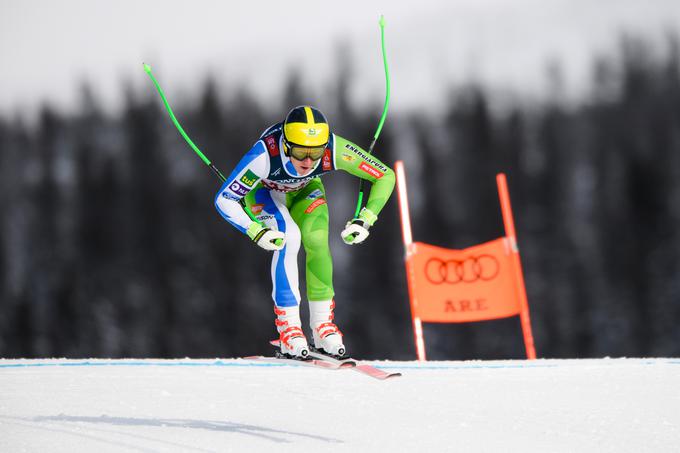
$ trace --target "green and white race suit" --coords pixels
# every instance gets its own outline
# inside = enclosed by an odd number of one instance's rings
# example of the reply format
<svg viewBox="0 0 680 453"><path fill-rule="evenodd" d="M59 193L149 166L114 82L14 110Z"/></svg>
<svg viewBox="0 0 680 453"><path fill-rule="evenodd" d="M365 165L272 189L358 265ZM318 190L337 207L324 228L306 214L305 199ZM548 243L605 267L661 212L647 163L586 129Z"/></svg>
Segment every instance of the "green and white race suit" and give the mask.
<svg viewBox="0 0 680 453"><path fill-rule="evenodd" d="M272 296L276 305L282 307L297 306L300 301L297 256L301 243L306 251L306 282L308 301L331 300L334 295L332 280L333 268L328 239L328 206L320 176L333 170L342 170L373 183L365 208L377 216L391 195L395 182L394 172L380 161L353 143L335 134L331 134L325 153L308 175L300 176L283 151L282 122L267 129L234 169L220 189L215 198L216 209L228 222L245 234L252 222L239 203L242 199L254 215L268 227L286 233L286 243L282 249L274 252L271 268L273 287Z"/></svg>

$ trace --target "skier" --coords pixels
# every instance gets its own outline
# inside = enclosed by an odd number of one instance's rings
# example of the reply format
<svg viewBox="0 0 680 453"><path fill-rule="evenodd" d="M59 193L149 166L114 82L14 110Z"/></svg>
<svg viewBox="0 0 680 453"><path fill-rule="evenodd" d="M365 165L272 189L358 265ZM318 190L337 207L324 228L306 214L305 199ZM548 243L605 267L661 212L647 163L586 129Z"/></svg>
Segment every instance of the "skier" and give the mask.
<svg viewBox="0 0 680 453"><path fill-rule="evenodd" d="M265 250L274 251L271 267L275 320L282 354L296 358L308 357L309 346L302 329L299 308L301 298L298 283L297 255L302 242L306 253L306 283L314 348L329 355L344 356L346 352L341 332L333 321L334 295L332 280L332 261L328 240L329 219L324 187L319 177L328 172L340 169L373 183L366 205L356 217L347 222L341 236L345 244L360 244L368 237L369 231L392 192L395 182L394 171L353 143L331 132L325 116L316 108L306 105L293 108L282 122L270 126L240 161L215 196L215 205L219 213L236 228ZM260 222L253 221L244 210L245 205Z"/></svg>

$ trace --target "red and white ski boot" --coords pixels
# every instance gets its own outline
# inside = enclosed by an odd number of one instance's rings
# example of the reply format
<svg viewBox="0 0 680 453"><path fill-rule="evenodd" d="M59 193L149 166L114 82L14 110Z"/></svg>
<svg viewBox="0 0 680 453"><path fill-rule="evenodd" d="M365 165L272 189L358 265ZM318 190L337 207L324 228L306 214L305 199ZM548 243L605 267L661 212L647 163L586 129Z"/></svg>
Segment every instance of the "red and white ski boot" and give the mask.
<svg viewBox="0 0 680 453"><path fill-rule="evenodd" d="M299 311L299 306L289 307L277 307L275 304L274 311L277 316L275 322L279 336L281 353L285 356L298 359L304 359L308 357L309 353L309 349L307 341L301 327L301 323Z"/></svg>
<svg viewBox="0 0 680 453"><path fill-rule="evenodd" d="M323 353L338 357L345 357L346 349L343 343L343 336L339 329L333 322L334 317L333 310L335 306L334 299L327 301L309 301L310 315L310 324L313 334L313 340L315 349Z"/></svg>

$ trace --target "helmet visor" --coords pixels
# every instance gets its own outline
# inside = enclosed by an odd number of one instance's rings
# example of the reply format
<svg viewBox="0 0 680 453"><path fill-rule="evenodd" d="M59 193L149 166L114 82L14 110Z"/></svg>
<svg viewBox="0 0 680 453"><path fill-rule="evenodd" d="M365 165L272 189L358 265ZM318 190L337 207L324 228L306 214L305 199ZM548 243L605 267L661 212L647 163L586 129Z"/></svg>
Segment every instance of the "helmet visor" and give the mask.
<svg viewBox="0 0 680 453"><path fill-rule="evenodd" d="M301 161L309 158L315 161L320 159L323 155L325 151L325 147L307 147L291 144L290 147L290 155L297 160Z"/></svg>

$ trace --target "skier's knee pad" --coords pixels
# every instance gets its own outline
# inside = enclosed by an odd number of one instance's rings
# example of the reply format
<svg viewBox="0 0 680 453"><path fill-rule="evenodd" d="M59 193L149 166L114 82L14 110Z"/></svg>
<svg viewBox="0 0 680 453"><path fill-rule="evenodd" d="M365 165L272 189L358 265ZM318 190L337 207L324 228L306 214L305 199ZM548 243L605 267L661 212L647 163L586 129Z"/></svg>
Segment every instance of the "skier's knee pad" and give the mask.
<svg viewBox="0 0 680 453"><path fill-rule="evenodd" d="M287 252L297 254L300 247L301 241L301 233L299 227L293 222L288 222L285 229L286 241Z"/></svg>
<svg viewBox="0 0 680 453"><path fill-rule="evenodd" d="M329 250L328 237L328 229L316 229L318 230L304 232L302 238L306 252L309 253L325 253Z"/></svg>

